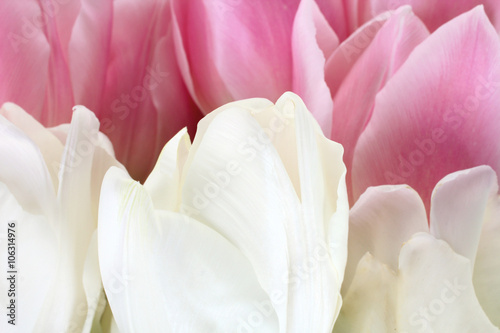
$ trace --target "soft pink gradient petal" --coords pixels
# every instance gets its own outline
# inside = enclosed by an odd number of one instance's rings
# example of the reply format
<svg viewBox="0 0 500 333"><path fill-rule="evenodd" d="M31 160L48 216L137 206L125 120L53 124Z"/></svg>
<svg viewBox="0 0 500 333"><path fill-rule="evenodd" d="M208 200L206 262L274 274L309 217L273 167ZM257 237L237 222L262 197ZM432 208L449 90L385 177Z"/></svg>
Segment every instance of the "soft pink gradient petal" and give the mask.
<svg viewBox="0 0 500 333"><path fill-rule="evenodd" d="M439 182L433 192L430 215L430 231L434 236L447 242L455 252L469 259L473 268L476 259L483 222L490 198L496 194L498 190L496 174L490 167L480 166L475 168L458 172L447 176Z"/></svg>
<svg viewBox="0 0 500 333"><path fill-rule="evenodd" d="M489 165L498 173L500 169L499 131L500 117L498 110L500 103L500 42L497 34L480 6L441 27L425 41L417 47L377 97L372 117L355 148L352 173L354 199L358 198L368 186L387 184L406 183L418 191L428 208L433 187L444 176L455 171L484 164Z"/></svg>
<svg viewBox="0 0 500 333"><path fill-rule="evenodd" d="M137 180L143 180L151 170L164 144L184 126L189 126L192 131L201 115L190 98L177 67L173 44L170 15L170 4L166 1L147 1L139 3L132 1L121 1L114 4L114 13L113 32L107 66L106 86L103 95L101 107L98 112L101 123L101 129L113 142L118 160L125 164L132 177Z"/></svg>
<svg viewBox="0 0 500 333"><path fill-rule="evenodd" d="M274 101L284 92L292 89L292 65L291 44L292 26L299 2L295 0L281 0L277 1L259 0L252 1L234 0L222 1L200 0L187 1L172 0L174 18L177 52L182 73L191 94L205 114L220 106L234 100L255 97L263 97Z"/></svg>
<svg viewBox="0 0 500 333"><path fill-rule="evenodd" d="M316 0L316 2L327 21L341 41L345 40L348 37L349 33L348 34L347 19L345 13L345 5L343 0Z"/></svg>
<svg viewBox="0 0 500 333"><path fill-rule="evenodd" d="M406 60L415 47L428 37L429 33L421 21L412 13L410 8L406 6L396 11L378 32L373 40L353 66L350 72L344 79L334 98L334 107L332 123L331 139L342 144L346 149L344 160L348 168L352 168L352 160L355 146L359 137L370 119L374 104L376 95ZM351 183L351 173L347 179L349 188Z"/></svg>
<svg viewBox="0 0 500 333"><path fill-rule="evenodd" d="M331 116L333 104L329 89L325 81L324 71L325 65L325 57L328 57L338 45L338 38L328 25L324 17L313 0L302 0L297 12L293 27L292 42L293 66L293 91L299 95L320 124L324 133L329 133L331 129Z"/></svg>
<svg viewBox="0 0 500 333"><path fill-rule="evenodd" d="M386 13L373 19L360 28L346 40L339 45L327 60L325 67L325 80L330 90L332 96L335 96L339 88L350 71L356 62L358 60L375 37L377 33L388 19L390 14Z"/></svg>
<svg viewBox="0 0 500 333"><path fill-rule="evenodd" d="M64 25L64 27L73 26L73 29L64 28L63 32L71 31L71 40L67 41L68 49L67 53L68 55L75 104L82 104L94 112L98 112L101 105L102 93L105 87L108 58L113 18L113 3L109 1L95 0L88 0L81 3L79 15L75 20ZM62 11L57 17L63 19L68 16ZM65 8L70 6L63 5Z"/></svg>
<svg viewBox="0 0 500 333"><path fill-rule="evenodd" d="M406 5L411 5L415 13L426 24L430 31L434 31L440 26L457 16L472 9L478 5L484 4L486 13L495 27L500 30L500 2L497 0L371 0L373 14L379 13L388 10L395 9L399 6Z"/></svg>

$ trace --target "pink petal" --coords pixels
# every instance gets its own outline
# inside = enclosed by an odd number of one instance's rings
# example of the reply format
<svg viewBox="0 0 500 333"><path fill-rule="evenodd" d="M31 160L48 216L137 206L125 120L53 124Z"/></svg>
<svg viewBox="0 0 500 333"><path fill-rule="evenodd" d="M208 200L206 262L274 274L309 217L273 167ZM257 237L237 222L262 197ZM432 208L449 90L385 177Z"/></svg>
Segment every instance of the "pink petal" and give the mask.
<svg viewBox="0 0 500 333"><path fill-rule="evenodd" d="M405 61L412 50L428 36L428 31L422 23L411 11L410 7L402 7L394 13L378 32L373 40L362 54L344 79L334 98L334 106L331 139L342 144L346 149L344 160L348 168L352 168L352 160L355 146L360 135L363 131L371 116L376 96L386 83ZM351 182L350 173L347 180L349 186ZM336 66L332 62L329 66Z"/></svg>
<svg viewBox="0 0 500 333"><path fill-rule="evenodd" d="M496 174L490 167L481 166L475 168L457 172L449 175L440 181L433 192L430 215L430 230L435 237L445 241L453 248L455 252L469 259L473 268L476 259L483 222L487 206L490 198L495 197L498 190Z"/></svg>
<svg viewBox="0 0 500 333"><path fill-rule="evenodd" d="M373 19L355 32L336 49L328 59L325 65L325 79L329 87L332 96L335 96L340 86L347 75L356 62L370 44L377 33L390 16L388 14L384 14Z"/></svg>
<svg viewBox="0 0 500 333"><path fill-rule="evenodd" d="M126 165L132 177L138 180L144 180L151 170L164 144L182 128L186 126L193 130L201 115L190 98L177 67L173 43L170 7L168 1L151 1L139 3L135 1L121 1L114 4L114 13L113 32L110 49L106 86L98 116L101 122L101 130L108 135L113 143L118 160Z"/></svg>
<svg viewBox="0 0 500 333"><path fill-rule="evenodd" d="M247 1L231 0L222 2L207 0L195 0L191 1L173 0L172 5L174 16L174 29L177 51L182 74L190 92L204 113L208 113L219 106L233 100L255 97L263 97L274 101L284 92L292 89L292 66L291 43L292 27L299 0L285 0L273 1L263 0Z"/></svg>
<svg viewBox="0 0 500 333"><path fill-rule="evenodd" d="M428 208L432 189L439 180L449 173L483 164L492 166L495 171L500 172L500 160L499 151L500 133L498 129L500 118L498 108L500 104L499 77L500 44L497 34L480 6L443 26L417 47L377 97L374 112L355 148L352 173L354 199L358 198L368 186L383 184L406 183L418 191Z"/></svg>
<svg viewBox="0 0 500 333"><path fill-rule="evenodd" d="M347 19L345 13L345 6L343 0L316 0L316 2L327 21L341 41L345 40L348 36Z"/></svg>
<svg viewBox="0 0 500 333"><path fill-rule="evenodd" d="M71 31L71 39L67 43L69 64L71 75L71 81L76 104L81 104L93 111L99 116L99 110L101 106L101 96L105 86L106 78L106 66L107 66L113 18L113 2L109 1L93 0L82 1L79 11L71 24L68 23L64 26L73 26L72 30L65 29ZM72 6L61 5L61 15L56 15L62 19L69 16L62 12ZM67 32L63 30L61 34Z"/></svg>
<svg viewBox="0 0 500 333"><path fill-rule="evenodd" d="M426 24L430 31L433 31L445 23L457 16L472 9L478 5L484 4L486 13L495 27L500 30L500 2L496 0L372 0L372 10L374 14L386 11L407 4L412 6L413 10L420 19Z"/></svg>
<svg viewBox="0 0 500 333"><path fill-rule="evenodd" d="M292 43L293 65L293 89L304 101L308 108L313 114L323 129L324 133L329 133L331 125L331 115L333 104L329 89L326 84L324 75L325 60L338 45L338 38L328 25L324 17L315 3L311 0L302 0L298 9L293 28Z"/></svg>

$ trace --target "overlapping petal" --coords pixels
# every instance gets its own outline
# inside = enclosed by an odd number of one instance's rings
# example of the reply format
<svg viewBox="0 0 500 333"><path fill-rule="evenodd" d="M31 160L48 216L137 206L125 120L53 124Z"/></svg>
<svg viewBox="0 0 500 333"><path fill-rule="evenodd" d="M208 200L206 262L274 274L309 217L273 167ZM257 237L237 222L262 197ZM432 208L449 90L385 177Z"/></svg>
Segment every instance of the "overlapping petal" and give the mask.
<svg viewBox="0 0 500 333"><path fill-rule="evenodd" d="M144 187L134 182L125 173L114 170L109 172L104 183L100 214L99 240L100 260L105 289L120 330L148 329L153 331L168 328L192 331L212 329L299 332L309 329L319 332L330 332L340 307L339 290L345 264L347 235L347 212L348 208L340 146L326 139L301 100L296 95L286 94L275 104L259 99L230 103L211 113L200 122L199 130L186 159L185 133L181 132L165 147L160 160ZM123 280L128 275L132 281L120 290L113 290L115 279ZM164 196L155 181L165 184L178 184ZM145 281L154 286L146 291L142 287ZM178 280L179 275L193 278ZM129 320L131 312L138 318ZM179 199L172 198L176 191Z"/></svg>

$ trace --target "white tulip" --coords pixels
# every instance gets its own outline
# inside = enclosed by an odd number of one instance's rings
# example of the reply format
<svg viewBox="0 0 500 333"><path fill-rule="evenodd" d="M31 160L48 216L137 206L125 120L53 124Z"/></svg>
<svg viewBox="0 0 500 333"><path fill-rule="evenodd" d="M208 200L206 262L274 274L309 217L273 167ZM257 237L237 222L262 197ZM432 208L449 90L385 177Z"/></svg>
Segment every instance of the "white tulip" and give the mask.
<svg viewBox="0 0 500 333"><path fill-rule="evenodd" d="M344 305L334 330L341 333L386 332L412 333L416 332L463 333L476 332L500 332L500 204L496 174L490 167L483 166L450 174L441 180L435 188L432 196L429 227L425 207L417 193L407 186L384 186L369 188L352 208L350 215L349 252L343 291Z"/></svg>
<svg viewBox="0 0 500 333"><path fill-rule="evenodd" d="M2 318L0 325L0 332L90 332L95 314L102 312L106 303L102 289L97 258L97 239L93 236L97 227L97 214L100 186L106 170L112 165L119 166L114 158L111 145L105 136L98 132L99 124L93 113L81 106L75 107L71 124L49 129L45 128L18 106L8 103L0 109L0 253L1 265L10 279L0 278Z"/></svg>
<svg viewBox="0 0 500 333"><path fill-rule="evenodd" d="M192 146L184 129L165 146L154 170L143 186L133 180L122 170L111 168L105 176L101 193L98 236L100 265L105 290L119 329L123 332L331 332L341 304L340 291L347 253L348 206L341 146L327 139L298 96L287 92L275 104L263 99L251 99L228 104L207 115L200 123Z"/></svg>

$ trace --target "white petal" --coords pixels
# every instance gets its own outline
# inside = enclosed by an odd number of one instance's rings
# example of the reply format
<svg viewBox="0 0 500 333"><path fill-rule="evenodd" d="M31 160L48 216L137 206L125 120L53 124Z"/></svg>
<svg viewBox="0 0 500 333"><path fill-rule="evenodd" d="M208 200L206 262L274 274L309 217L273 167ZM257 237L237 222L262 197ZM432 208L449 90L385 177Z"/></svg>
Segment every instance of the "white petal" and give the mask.
<svg viewBox="0 0 500 333"><path fill-rule="evenodd" d="M492 193L496 193L498 188L495 173L490 167L483 166L453 173L447 176L440 181L434 190L431 201L430 222L431 233L437 238L444 240L459 254L460 254L470 259L473 266L474 265L485 212L488 201Z"/></svg>
<svg viewBox="0 0 500 333"><path fill-rule="evenodd" d="M339 317L335 325L334 332L378 333L397 332L397 305L396 301L397 291L397 277L396 272L391 269L386 265L375 259L370 253L366 253L361 259L358 264L354 278L347 293L344 298L344 303Z"/></svg>
<svg viewBox="0 0 500 333"><path fill-rule="evenodd" d="M500 332L487 318L476 297L472 283L472 270L470 261L454 252L446 242L437 239L426 233L421 233L416 235L402 247L400 258L399 269L398 301L400 305L398 309L400 323L399 332Z"/></svg>
<svg viewBox="0 0 500 333"><path fill-rule="evenodd" d="M25 134L8 120L0 114L0 182L4 182L25 210L33 214L42 214L46 216L52 216L54 212L55 193L53 184L42 154L34 142Z"/></svg>
<svg viewBox="0 0 500 333"><path fill-rule="evenodd" d="M500 197L495 192L491 197L487 207L485 216L475 263L473 280L476 293L481 305L493 324L500 327L500 227Z"/></svg>
<svg viewBox="0 0 500 333"><path fill-rule="evenodd" d="M164 147L153 170L147 179L144 185L152 199L155 209L161 209L175 211L179 211L180 185L181 175L183 167L188 155L191 144L186 128L184 128L167 143Z"/></svg>
<svg viewBox="0 0 500 333"><path fill-rule="evenodd" d="M347 210L345 190L342 186L344 168L341 162L341 148L333 143L327 143L317 124L309 114L300 98L292 94L285 94L276 104L277 112L273 112L272 106L264 104L264 112L253 112L247 106L249 102L241 106L235 103L218 113L204 129L202 140L195 139L196 152L187 168L183 192L183 211L202 221L223 235L239 248L251 261L263 289L269 294L277 292L283 295L284 303L272 300L280 321L280 330L289 332L309 330L316 331L331 330L339 303L337 299L346 253L342 247L331 253L331 245L332 217L339 199L340 206ZM345 245L347 228L347 213L343 219L338 219L339 231ZM336 162L324 169L324 161ZM283 149L284 138L288 138L288 145ZM325 188L325 178L328 182L328 192ZM322 159L331 153L334 157ZM296 152L288 147L297 146ZM283 277L288 277L288 281L283 281Z"/></svg>
<svg viewBox="0 0 500 333"><path fill-rule="evenodd" d="M368 188L353 207L350 214L350 221L348 261L346 272L346 277L342 291L346 291L354 275L358 262L367 252L371 253L374 257L394 271L397 271L399 252L402 246L414 233L428 231L428 226L425 208L418 194L413 190L405 186L381 186Z"/></svg>
<svg viewBox="0 0 500 333"><path fill-rule="evenodd" d="M63 151L63 146L53 134L49 130L44 127L29 114L17 105L12 103L5 103L0 110L0 115L2 115L25 134L26 136L30 138L40 151L48 168L54 188L57 189L58 183L57 173L58 169L52 166L59 164Z"/></svg>
<svg viewBox="0 0 500 333"><path fill-rule="evenodd" d="M53 285L52 282L56 274L57 262L57 241L47 218L41 215L35 215L25 212L14 196L4 184L0 182L0 257L2 270L4 274L0 282L0 290L4 293L0 299L1 309L6 309L10 300L7 296L7 292L10 288L10 284L7 279L9 268L7 264L8 223L15 222L14 230L16 249L15 257L16 285L15 289L16 305L16 327L18 332L37 332L36 328L40 328L38 320L43 308L46 296L53 292L58 286ZM0 322L0 332L11 332L12 326L7 321L7 317L4 310L3 318ZM54 323L59 323L59 318L55 317L50 320ZM54 326L46 326L45 329L49 329ZM70 294L71 290L65 292Z"/></svg>
<svg viewBox="0 0 500 333"><path fill-rule="evenodd" d="M250 264L238 249L222 236L197 221L176 213L159 210L155 212L150 197L142 186L134 181L123 171L113 168L105 176L99 220L99 254L104 286L115 318L121 332L229 332L242 325L253 325L251 314L255 312L262 321L259 332L274 332L278 329L276 317L268 297L259 286Z"/></svg>

